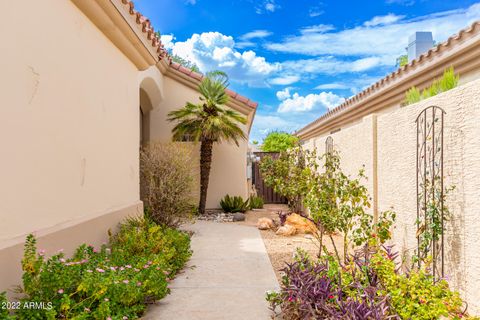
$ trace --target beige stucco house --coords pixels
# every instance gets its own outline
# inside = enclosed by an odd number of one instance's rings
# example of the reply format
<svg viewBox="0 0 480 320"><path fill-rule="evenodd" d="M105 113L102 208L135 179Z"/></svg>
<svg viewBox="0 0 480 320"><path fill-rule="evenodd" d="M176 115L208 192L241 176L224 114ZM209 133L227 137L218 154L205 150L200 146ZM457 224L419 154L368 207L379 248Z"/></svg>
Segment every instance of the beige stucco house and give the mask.
<svg viewBox="0 0 480 320"><path fill-rule="evenodd" d="M2 4L7 13L0 21L1 42L0 47L0 102L0 144L1 148L0 183L0 292L20 282L23 241L28 233L35 233L39 241L39 246L51 253L62 248L68 252L81 243L100 244L106 240L106 230L114 227L124 216L143 213L139 192L139 153L140 141L170 141L172 124L166 121L166 115L169 111L180 108L188 101L199 102L199 93L195 90L202 76L171 62L148 20L134 9L132 2L125 0L48 0L44 1L8 1ZM238 147L229 144L215 145L207 207L217 207L220 198L228 193L247 197L246 153L247 145L247 140ZM248 137L257 104L229 90L230 100L227 106L247 116L248 122L243 128Z"/></svg>
<svg viewBox="0 0 480 320"><path fill-rule="evenodd" d="M415 220L417 210L416 177L416 143L417 135L415 122L421 111L430 106L440 106L446 113L444 117L444 166L445 186L457 187L448 195L446 202L453 217L446 224L445 251L446 273L455 289L459 290L468 303L471 311L480 313L480 252L478 244L480 240L480 196L480 22L476 22L369 87L296 132L307 149L315 149L321 154L325 152L327 136L333 138L333 145L340 153L343 168L350 174L356 174L363 164L368 178L366 182L372 199L374 214L392 208L397 212L397 221L393 236L393 242L402 254L410 257L417 244ZM405 93L410 87L426 88L451 65L460 76L459 87L411 105L404 105Z"/></svg>

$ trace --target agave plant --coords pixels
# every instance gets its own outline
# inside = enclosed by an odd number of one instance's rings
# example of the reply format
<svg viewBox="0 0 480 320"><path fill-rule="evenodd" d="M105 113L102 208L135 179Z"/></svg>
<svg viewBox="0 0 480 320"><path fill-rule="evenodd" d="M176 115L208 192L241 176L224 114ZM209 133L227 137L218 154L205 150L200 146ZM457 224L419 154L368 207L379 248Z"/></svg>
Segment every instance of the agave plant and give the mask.
<svg viewBox="0 0 480 320"><path fill-rule="evenodd" d="M249 208L249 200L245 201L243 199L241 196L233 196L233 197L227 194L220 202L220 205L224 212L230 213L243 212L247 211Z"/></svg>

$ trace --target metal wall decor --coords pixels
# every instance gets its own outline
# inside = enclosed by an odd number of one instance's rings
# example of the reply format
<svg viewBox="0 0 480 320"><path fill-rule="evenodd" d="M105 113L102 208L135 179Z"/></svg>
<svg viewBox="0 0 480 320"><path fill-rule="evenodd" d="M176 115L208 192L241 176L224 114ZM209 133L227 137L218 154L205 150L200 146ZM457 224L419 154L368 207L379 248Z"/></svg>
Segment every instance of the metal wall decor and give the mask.
<svg viewBox="0 0 480 320"><path fill-rule="evenodd" d="M445 112L442 108L435 106L431 106L424 109L418 116L416 120L417 139L416 154L417 216L416 224L417 228L417 249L416 256L419 268L423 262L431 262L430 272L433 276L434 280L444 277L444 176L443 168L444 160L444 150L443 146L444 142L444 118Z"/></svg>
<svg viewBox="0 0 480 320"><path fill-rule="evenodd" d="M330 136L329 135L326 139L325 144L325 152L329 154L332 153L334 147L333 142L333 138Z"/></svg>

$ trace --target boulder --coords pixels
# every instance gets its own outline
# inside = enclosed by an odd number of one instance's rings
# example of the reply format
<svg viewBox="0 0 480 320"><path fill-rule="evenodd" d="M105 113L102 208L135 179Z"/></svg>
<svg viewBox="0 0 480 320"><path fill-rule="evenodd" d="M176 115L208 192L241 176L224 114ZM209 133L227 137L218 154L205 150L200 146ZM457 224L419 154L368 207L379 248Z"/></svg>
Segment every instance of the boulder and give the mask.
<svg viewBox="0 0 480 320"><path fill-rule="evenodd" d="M233 215L233 219L234 223L236 221L244 221L245 219L245 214L240 212L238 212Z"/></svg>
<svg viewBox="0 0 480 320"><path fill-rule="evenodd" d="M288 236L292 236L296 234L297 231L295 227L291 225L287 224L286 224L283 226L279 227L277 231L276 230L276 235Z"/></svg>
<svg viewBox="0 0 480 320"><path fill-rule="evenodd" d="M274 227L274 223L272 219L268 218L259 218L257 222L257 228L261 230L265 230L270 229Z"/></svg>
<svg viewBox="0 0 480 320"><path fill-rule="evenodd" d="M318 232L318 230L314 223L307 219L295 213L291 213L293 214L288 215L286 219L285 225L289 225L294 227L296 229L297 233L302 233L313 234Z"/></svg>

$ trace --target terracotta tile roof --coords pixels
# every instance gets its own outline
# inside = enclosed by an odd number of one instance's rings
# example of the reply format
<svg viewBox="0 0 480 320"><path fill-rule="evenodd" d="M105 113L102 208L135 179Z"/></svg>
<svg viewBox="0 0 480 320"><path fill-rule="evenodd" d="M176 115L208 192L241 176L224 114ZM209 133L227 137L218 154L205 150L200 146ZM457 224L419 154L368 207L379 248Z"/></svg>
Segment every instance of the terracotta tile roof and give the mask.
<svg viewBox="0 0 480 320"><path fill-rule="evenodd" d="M121 0L121 3L127 7L129 13L135 20L138 25L141 25L142 32L145 36L146 39L150 42L151 46L155 49L158 54L158 58L162 59L167 56L167 52L163 46L159 37L155 33L155 31L149 19L134 9L134 3L129 0Z"/></svg>
<svg viewBox="0 0 480 320"><path fill-rule="evenodd" d="M310 128L321 122L326 122L340 112L353 107L361 100L379 89L391 81L401 76L407 72L422 64L426 61L436 57L440 52L452 49L453 41L460 40L468 34L480 32L480 21L476 21L468 27L459 31L458 33L450 37L445 41L439 44L409 63L399 68L354 96L346 100L338 106L332 109L315 120L297 131L297 134Z"/></svg>
<svg viewBox="0 0 480 320"><path fill-rule="evenodd" d="M149 19L134 9L134 5L133 1L129 0L121 0L122 4L126 6L130 15L134 17L137 24L141 25L142 31L147 39L149 40L153 48L155 48L159 56L158 57L160 60L165 59L169 62L170 67L183 73L196 80L200 81L203 77L203 75L184 67L177 63L173 62L170 56L167 51L163 46L160 38L156 35L153 27ZM254 109L257 107L258 103L254 102L247 98L242 96L237 93L227 89L226 91L229 96L233 99L238 101Z"/></svg>
<svg viewBox="0 0 480 320"><path fill-rule="evenodd" d="M195 72L190 69L184 67L178 63L175 62L170 60L170 67L181 72L182 73L194 79L199 81L204 77L202 74ZM226 89L226 93L233 99L250 107L254 109L258 106L258 103L251 100L229 89Z"/></svg>

